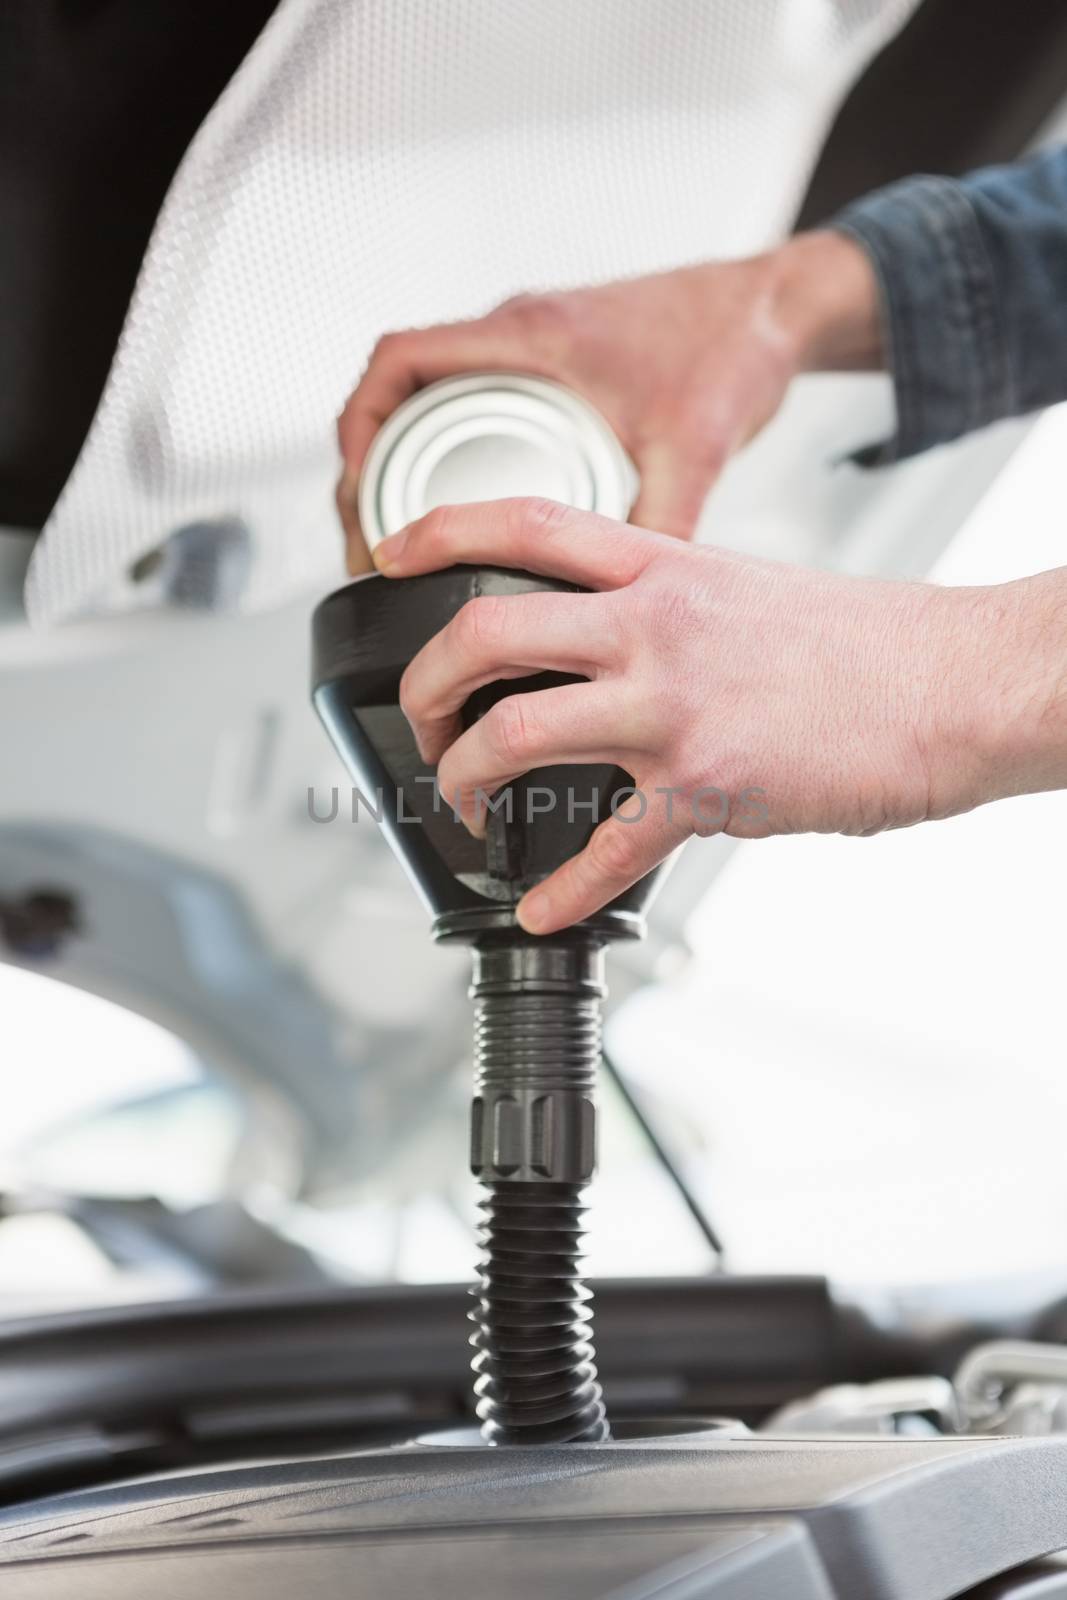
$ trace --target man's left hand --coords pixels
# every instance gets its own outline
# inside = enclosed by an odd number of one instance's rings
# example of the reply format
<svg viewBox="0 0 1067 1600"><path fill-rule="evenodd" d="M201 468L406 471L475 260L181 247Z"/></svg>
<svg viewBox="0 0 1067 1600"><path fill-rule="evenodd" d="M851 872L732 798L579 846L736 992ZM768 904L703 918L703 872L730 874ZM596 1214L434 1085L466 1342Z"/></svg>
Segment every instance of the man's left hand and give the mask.
<svg viewBox="0 0 1067 1600"><path fill-rule="evenodd" d="M387 577L404 577L462 563L503 565L566 580L591 592L474 598L411 662L401 682L401 702L425 760L437 764L441 790L475 833L484 829L484 798L532 768L565 763L615 763L633 776L636 792L615 815L600 822L585 849L525 896L516 914L530 933L550 933L589 916L658 864L687 837L722 832L743 837L810 831L864 835L958 812L1003 793L1044 786L1035 767L1042 702L1018 662L1029 614L1026 589L1047 577L983 590L841 576L698 546L542 500L513 500L440 508L378 545L374 558ZM547 670L579 676L586 682L511 695L464 732L459 711L478 686Z"/></svg>

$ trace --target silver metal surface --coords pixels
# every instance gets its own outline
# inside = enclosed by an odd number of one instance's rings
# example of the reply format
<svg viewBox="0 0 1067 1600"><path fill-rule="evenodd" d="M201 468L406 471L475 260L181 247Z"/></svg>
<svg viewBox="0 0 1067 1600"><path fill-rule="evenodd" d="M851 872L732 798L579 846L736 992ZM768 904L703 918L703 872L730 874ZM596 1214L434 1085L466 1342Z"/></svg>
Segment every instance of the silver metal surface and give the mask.
<svg viewBox="0 0 1067 1600"><path fill-rule="evenodd" d="M638 479L630 459L605 419L582 398L559 384L520 374L481 373L438 381L419 392L395 411L376 436L365 462L360 484L359 511L363 532L369 547L438 505L521 496L541 496L615 518L625 518L636 495Z"/></svg>

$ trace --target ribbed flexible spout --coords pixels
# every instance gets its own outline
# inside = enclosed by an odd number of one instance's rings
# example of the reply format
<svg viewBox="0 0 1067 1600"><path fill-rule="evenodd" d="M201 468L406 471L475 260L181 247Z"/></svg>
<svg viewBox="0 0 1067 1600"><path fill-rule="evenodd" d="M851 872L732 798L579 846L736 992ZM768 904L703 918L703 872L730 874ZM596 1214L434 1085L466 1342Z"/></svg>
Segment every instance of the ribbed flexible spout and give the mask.
<svg viewBox="0 0 1067 1600"><path fill-rule="evenodd" d="M595 1083L600 1054L603 955L598 942L583 939L574 942L508 941L476 947L472 995L475 1001L475 1096L472 1109L472 1171L488 1185L479 1237L484 1250L473 1312L477 1409L487 1444L538 1444L600 1441L610 1436L590 1336L590 1294L580 1276L582 1193L595 1168Z"/></svg>

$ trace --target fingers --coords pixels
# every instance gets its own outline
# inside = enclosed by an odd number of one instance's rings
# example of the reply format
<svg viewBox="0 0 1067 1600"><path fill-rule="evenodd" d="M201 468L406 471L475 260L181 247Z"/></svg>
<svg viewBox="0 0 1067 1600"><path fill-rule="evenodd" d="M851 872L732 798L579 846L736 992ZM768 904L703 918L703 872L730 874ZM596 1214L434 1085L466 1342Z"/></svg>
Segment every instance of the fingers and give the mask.
<svg viewBox="0 0 1067 1600"><path fill-rule="evenodd" d="M450 747L437 767L440 792L468 826L478 834L485 832L487 796L534 768L569 763L614 765L626 748L625 712L615 686L577 684L516 694L498 702Z"/></svg>
<svg viewBox="0 0 1067 1600"><path fill-rule="evenodd" d="M503 319L492 316L476 320L387 334L376 345L364 373L345 406L338 423L339 442L346 465L357 472L376 432L388 417L411 394L432 381L467 370L500 370L514 361L517 351L516 331Z"/></svg>
<svg viewBox="0 0 1067 1600"><path fill-rule="evenodd" d="M630 517L632 524L678 538L689 539L693 536L705 501L726 460L726 452L717 452L708 447L698 452L683 453L673 441L652 443L638 457L641 487Z"/></svg>
<svg viewBox="0 0 1067 1600"><path fill-rule="evenodd" d="M412 659L400 684L400 704L414 732L419 750L427 764L434 764L461 731L459 713L471 694L483 684L549 670L593 678L617 656L617 636L605 602L600 596L546 593L517 596L481 596L471 601Z"/></svg>
<svg viewBox="0 0 1067 1600"><path fill-rule="evenodd" d="M373 554L377 565L388 577L406 577L462 563L502 565L567 580L592 589L607 590L631 584L664 546L661 536L543 499L512 499L438 508L380 543Z"/></svg>
<svg viewBox="0 0 1067 1600"><path fill-rule="evenodd" d="M652 789L638 788L635 794L595 829L585 849L523 897L515 911L520 925L530 933L542 935L558 931L591 916L665 860L692 832L692 825L680 809L674 816Z"/></svg>
<svg viewBox="0 0 1067 1600"><path fill-rule="evenodd" d="M374 437L392 412L417 390L438 379L471 370L505 370L521 363L515 328L505 318L491 316L479 320L385 335L376 345L366 369L338 419L338 440L343 460L342 474L337 490L337 505L346 538L349 568L355 574L367 570L366 547L358 515L358 488L360 471Z"/></svg>

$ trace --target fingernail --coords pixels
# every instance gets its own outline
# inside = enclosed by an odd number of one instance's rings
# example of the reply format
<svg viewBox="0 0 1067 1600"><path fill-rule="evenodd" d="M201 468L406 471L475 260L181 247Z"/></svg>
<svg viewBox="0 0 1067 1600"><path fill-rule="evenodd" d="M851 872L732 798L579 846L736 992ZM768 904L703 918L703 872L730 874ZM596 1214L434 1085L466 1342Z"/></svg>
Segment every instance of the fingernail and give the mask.
<svg viewBox="0 0 1067 1600"><path fill-rule="evenodd" d="M402 554L408 537L406 528L386 538L376 545L372 553L375 564L379 570L384 572L394 565Z"/></svg>
<svg viewBox="0 0 1067 1600"><path fill-rule="evenodd" d="M535 934L542 932L550 921L551 907L548 895L534 891L522 899L516 909L516 919L525 931Z"/></svg>
<svg viewBox="0 0 1067 1600"><path fill-rule="evenodd" d="M487 831L487 822L486 809L477 797L472 809L467 811L464 816L465 825L472 836L476 839L485 839Z"/></svg>

